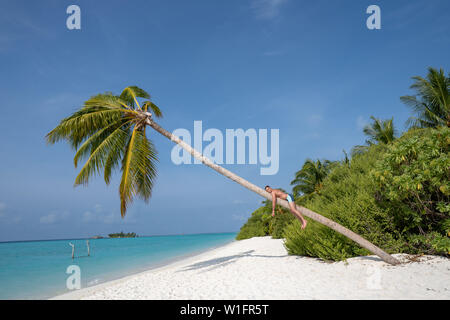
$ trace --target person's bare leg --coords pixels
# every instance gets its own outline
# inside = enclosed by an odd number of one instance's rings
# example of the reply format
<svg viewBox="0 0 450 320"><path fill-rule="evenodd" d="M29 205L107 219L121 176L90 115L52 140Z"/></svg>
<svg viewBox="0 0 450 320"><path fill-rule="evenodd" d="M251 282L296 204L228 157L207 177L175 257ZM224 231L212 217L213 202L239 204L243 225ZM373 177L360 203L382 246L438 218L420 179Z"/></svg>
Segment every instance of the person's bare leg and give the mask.
<svg viewBox="0 0 450 320"><path fill-rule="evenodd" d="M292 202L290 202L289 205L291 213L292 213L299 218L298 219L302 222L302 224L301 228L304 229L306 228L307 222L305 218L303 216L296 208L294 203Z"/></svg>

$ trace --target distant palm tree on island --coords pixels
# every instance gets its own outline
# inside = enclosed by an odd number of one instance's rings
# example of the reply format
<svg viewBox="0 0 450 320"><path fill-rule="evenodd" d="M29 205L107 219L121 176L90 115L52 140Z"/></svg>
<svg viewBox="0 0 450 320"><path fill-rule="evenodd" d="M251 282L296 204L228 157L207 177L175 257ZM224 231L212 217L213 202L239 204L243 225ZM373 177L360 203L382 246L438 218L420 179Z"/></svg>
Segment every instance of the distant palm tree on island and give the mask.
<svg viewBox="0 0 450 320"><path fill-rule="evenodd" d="M138 237L136 233L132 232L130 233L119 232L121 233L114 233L108 234L108 237L111 238L134 238Z"/></svg>
<svg viewBox="0 0 450 320"><path fill-rule="evenodd" d="M271 195L261 188L236 175L230 171L216 164L176 136L162 128L155 122L153 116L157 118L162 117L162 112L150 99L150 94L135 86L131 86L124 89L119 96L108 93L96 95L85 102L84 106L70 116L62 120L58 126L46 135L47 143L52 144L61 140L66 140L76 151L74 159L75 168L81 159L88 158L75 180L75 186L80 184L87 185L89 178L103 170L105 183L109 184L112 171L120 165L122 173L119 191L121 206L121 217L125 216L128 206L136 196L148 202L151 195L156 175L157 152L153 144L146 136L146 127L149 126L164 136L176 143L201 162L219 173L267 199L272 200ZM331 228L349 238L390 264L399 264L398 260L355 233L339 224L325 217L306 208L297 205L298 210L306 216ZM278 204L289 209L287 201L278 199ZM147 99L140 104L138 98Z"/></svg>

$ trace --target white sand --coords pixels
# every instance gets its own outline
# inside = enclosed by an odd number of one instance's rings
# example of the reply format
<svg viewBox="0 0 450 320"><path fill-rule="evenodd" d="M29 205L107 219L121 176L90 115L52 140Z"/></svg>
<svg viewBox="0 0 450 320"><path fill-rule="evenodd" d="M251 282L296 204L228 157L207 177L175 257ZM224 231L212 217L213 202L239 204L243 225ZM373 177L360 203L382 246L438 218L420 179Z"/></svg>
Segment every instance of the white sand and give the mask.
<svg viewBox="0 0 450 320"><path fill-rule="evenodd" d="M234 242L219 248L176 262L164 267L151 270L114 281L55 297L54 299L273 299L450 299L450 259L433 256L421 256L418 262L410 262L407 255L393 255L405 263L394 267L373 256L351 258L347 262L327 263L318 259L298 256L288 256L282 240L262 237Z"/></svg>

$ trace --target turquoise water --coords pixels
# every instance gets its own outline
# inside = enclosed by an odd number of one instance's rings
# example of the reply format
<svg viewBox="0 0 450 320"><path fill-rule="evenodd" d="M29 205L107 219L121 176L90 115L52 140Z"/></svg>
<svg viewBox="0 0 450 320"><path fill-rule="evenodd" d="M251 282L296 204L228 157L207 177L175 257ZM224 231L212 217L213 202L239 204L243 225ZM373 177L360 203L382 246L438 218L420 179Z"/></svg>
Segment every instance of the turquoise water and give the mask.
<svg viewBox="0 0 450 320"><path fill-rule="evenodd" d="M65 240L14 242L8 242L0 243L0 299L45 299L71 291L66 286L66 281L72 275L65 272L70 265L75 265L79 267L81 272L81 288L87 287L159 266L177 259L228 243L234 240L236 233L219 233L213 234L178 235L114 239L90 239L90 257L87 256L87 249L86 240ZM68 242L75 244L75 259L72 261L72 249Z"/></svg>

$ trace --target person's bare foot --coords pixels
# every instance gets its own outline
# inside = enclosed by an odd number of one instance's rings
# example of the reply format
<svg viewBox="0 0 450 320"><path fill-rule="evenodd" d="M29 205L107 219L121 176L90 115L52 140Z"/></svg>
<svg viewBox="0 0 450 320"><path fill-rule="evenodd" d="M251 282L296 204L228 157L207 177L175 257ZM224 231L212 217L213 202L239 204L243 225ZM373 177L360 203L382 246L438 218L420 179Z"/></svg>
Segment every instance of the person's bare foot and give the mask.
<svg viewBox="0 0 450 320"><path fill-rule="evenodd" d="M302 225L301 229L305 229L307 224L307 221L305 220L302 221Z"/></svg>

